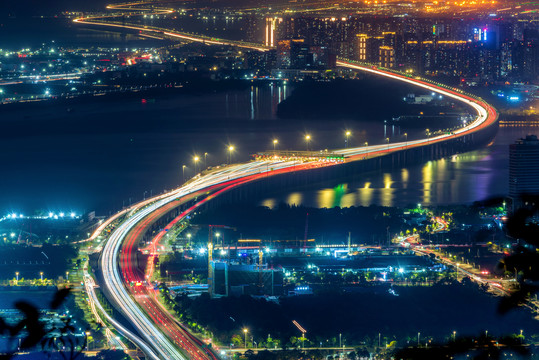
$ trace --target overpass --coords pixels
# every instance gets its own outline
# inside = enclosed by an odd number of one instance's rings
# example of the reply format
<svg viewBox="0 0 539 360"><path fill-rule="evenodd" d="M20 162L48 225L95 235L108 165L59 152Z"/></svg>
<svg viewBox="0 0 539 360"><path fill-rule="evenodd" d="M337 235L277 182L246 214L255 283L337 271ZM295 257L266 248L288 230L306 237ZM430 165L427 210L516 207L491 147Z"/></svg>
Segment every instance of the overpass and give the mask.
<svg viewBox="0 0 539 360"><path fill-rule="evenodd" d="M470 106L476 113L476 118L465 126L450 133L409 141L333 150L327 153L339 158L327 160L332 156L312 156L311 152L293 152L287 156L276 156L270 153L260 153L256 160L246 163L229 165L198 175L178 188L134 205L110 218L98 227L89 239L96 239L107 226L122 216L127 217L112 232L102 249L100 264L103 280L103 287L108 298L123 315L133 328L137 330L138 335L116 323L116 328L134 343L152 359L217 359L216 355L202 342L187 331L158 301L151 285L145 281L150 274L141 275L137 273L132 255L137 238L147 230L152 223L172 210L192 202L197 196L204 195L204 199L195 203L180 213L169 226L198 209L201 205L234 188L273 176L341 165L345 163L359 162L374 156L384 156L415 148L420 148L452 141L484 130L495 124L498 117L496 110L483 100L451 87L370 65L339 59L337 65L341 68L369 73L407 83L446 96ZM102 17L76 18L75 22L101 26L110 26L163 34L174 38L211 44L237 46L262 51L269 49L262 46L165 31L159 29L106 22ZM165 233L166 228L152 240L154 248ZM127 286L134 281L138 286ZM94 291L90 286L88 291Z"/></svg>
<svg viewBox="0 0 539 360"><path fill-rule="evenodd" d="M136 238L133 234L141 234L151 224L151 220L164 215L172 209L186 203L186 199L197 194L209 194L209 196L182 212L175 221L179 221L204 203L225 192L245 184L276 175L310 170L324 167L337 166L347 162L362 161L368 156L383 156L411 148L422 147L453 140L482 130L494 124L497 120L496 110L482 100L453 89L404 76L388 71L340 60L338 65L360 71L366 71L379 76L389 77L449 96L470 106L477 112L477 118L466 126L448 134L412 141L335 150L331 152L344 156L344 162L338 161L334 162L312 157L301 160L269 157L242 164L234 164L199 175L179 188L162 195L149 199L125 211L135 212L113 231L103 249L100 265L103 273L104 287L110 299L138 331L143 339L137 339L138 344L142 341L149 345L160 359L182 359L187 357L201 359L212 359L216 355L202 350L202 346L182 330L168 330L178 326L156 300L151 298L149 289L145 292L127 287L124 283L142 279L138 278L126 252L123 256L129 261L124 266L123 275L120 270L118 258L122 244L127 240L134 242ZM110 220L100 226L92 236L94 239ZM179 352L177 348L182 348L184 352ZM136 301L142 297L142 302Z"/></svg>

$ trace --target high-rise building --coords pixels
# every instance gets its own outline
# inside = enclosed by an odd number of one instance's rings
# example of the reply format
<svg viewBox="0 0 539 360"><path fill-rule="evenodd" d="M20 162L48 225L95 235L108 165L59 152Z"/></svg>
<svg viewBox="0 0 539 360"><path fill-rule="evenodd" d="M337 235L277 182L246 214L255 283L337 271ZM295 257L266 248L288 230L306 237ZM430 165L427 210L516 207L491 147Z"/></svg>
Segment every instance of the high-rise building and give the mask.
<svg viewBox="0 0 539 360"><path fill-rule="evenodd" d="M393 47L389 46L381 46L379 49L379 62L380 66L388 68L392 68L395 67L395 52Z"/></svg>
<svg viewBox="0 0 539 360"><path fill-rule="evenodd" d="M283 20L282 18L271 17L266 18L265 35L265 46L273 47L276 46L277 42L277 31L276 31L278 24L281 24Z"/></svg>
<svg viewBox="0 0 539 360"><path fill-rule="evenodd" d="M366 34L357 34L356 37L357 45L356 50L357 48L356 58L357 60L362 61L366 61L367 59L367 41L368 35Z"/></svg>
<svg viewBox="0 0 539 360"><path fill-rule="evenodd" d="M529 135L525 138L517 140L516 143L510 145L509 152L509 196L513 202L513 209L519 208L519 198L523 195L539 195L539 140L536 135Z"/></svg>

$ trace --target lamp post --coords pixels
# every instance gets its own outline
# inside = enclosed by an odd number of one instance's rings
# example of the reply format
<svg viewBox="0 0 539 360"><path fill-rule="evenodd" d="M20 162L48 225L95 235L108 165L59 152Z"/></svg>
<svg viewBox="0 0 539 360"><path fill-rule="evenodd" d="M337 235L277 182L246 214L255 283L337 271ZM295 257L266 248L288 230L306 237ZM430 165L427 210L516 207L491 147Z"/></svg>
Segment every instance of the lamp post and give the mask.
<svg viewBox="0 0 539 360"><path fill-rule="evenodd" d="M278 141L279 140L275 139L273 141L273 150L275 155L276 150L276 146L278 143Z"/></svg>
<svg viewBox="0 0 539 360"><path fill-rule="evenodd" d="M368 158L368 142L366 142L364 143L366 150L366 158Z"/></svg>
<svg viewBox="0 0 539 360"><path fill-rule="evenodd" d="M204 168L207 169L207 157L208 153L206 151L204 154Z"/></svg>
<svg viewBox="0 0 539 360"><path fill-rule="evenodd" d="M345 148L348 148L349 146L349 138L351 134L351 131L347 130L345 133Z"/></svg>
<svg viewBox="0 0 539 360"><path fill-rule="evenodd" d="M145 197L148 191L144 191L143 194L143 200L145 200Z"/></svg>
<svg viewBox="0 0 539 360"><path fill-rule="evenodd" d="M90 331L86 331L85 333L88 341L87 344L87 349L89 352L90 348L90 343L93 342L93 338L92 340L89 340L91 337L90 335L91 335Z"/></svg>
<svg viewBox="0 0 539 360"><path fill-rule="evenodd" d="M453 341L457 340L456 339L456 331L453 331Z"/></svg>
<svg viewBox="0 0 539 360"><path fill-rule="evenodd" d="M19 277L19 272L14 273L16 274L16 279L18 285Z"/></svg>
<svg viewBox="0 0 539 360"><path fill-rule="evenodd" d="M430 131L427 127L426 132L427 137L428 135L428 144L430 140Z"/></svg>
<svg viewBox="0 0 539 360"><path fill-rule="evenodd" d="M407 133L404 133L405 139L405 150L407 147Z"/></svg>
<svg viewBox="0 0 539 360"><path fill-rule="evenodd" d="M229 156L229 165L232 161L232 153L234 150L235 149L234 146L230 145L228 148Z"/></svg>
<svg viewBox="0 0 539 360"><path fill-rule="evenodd" d="M43 272L40 272L40 278L42 282L43 280Z"/></svg>
<svg viewBox="0 0 539 360"><path fill-rule="evenodd" d="M244 338L245 348L247 348L247 337L248 329L246 328L243 329L244 334Z"/></svg>
<svg viewBox="0 0 539 360"><path fill-rule="evenodd" d="M193 159L195 166L195 174L199 173L197 171L197 164L200 159L196 154Z"/></svg>
<svg viewBox="0 0 539 360"><path fill-rule="evenodd" d="M459 278L459 274L458 273L459 269L459 265L461 264L457 263L456 264L456 279L458 283Z"/></svg>
<svg viewBox="0 0 539 360"><path fill-rule="evenodd" d="M308 133L305 137L307 149L308 152L310 148L310 146L309 148L311 137Z"/></svg>
<svg viewBox="0 0 539 360"><path fill-rule="evenodd" d="M182 183L185 183L185 171L186 165L182 165Z"/></svg>
<svg viewBox="0 0 539 360"><path fill-rule="evenodd" d="M66 283L69 279L69 271L66 271Z"/></svg>
<svg viewBox="0 0 539 360"><path fill-rule="evenodd" d="M389 140L390 142L389 136L388 138L386 138L387 146L387 150L389 153Z"/></svg>

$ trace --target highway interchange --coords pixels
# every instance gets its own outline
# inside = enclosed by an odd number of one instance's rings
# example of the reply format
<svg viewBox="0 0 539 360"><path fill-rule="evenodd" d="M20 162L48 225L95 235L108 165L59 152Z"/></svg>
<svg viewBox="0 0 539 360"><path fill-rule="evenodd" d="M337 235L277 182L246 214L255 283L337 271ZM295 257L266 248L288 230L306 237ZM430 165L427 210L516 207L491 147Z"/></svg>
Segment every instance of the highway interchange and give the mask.
<svg viewBox="0 0 539 360"><path fill-rule="evenodd" d="M96 240L111 223L119 222L118 226L111 232L101 250L100 267L103 278L103 287L108 298L139 333L135 334L102 311L101 312L117 330L134 343L151 359L216 359L217 355L202 342L187 331L159 302L152 285L145 281L148 274L140 274L133 259L134 248L139 238L155 220L199 194L209 195L181 213L173 222L178 222L205 202L232 188L270 176L330 166L338 166L344 162L359 161L368 158L447 141L473 133L494 124L498 117L495 109L484 101L453 88L372 66L340 59L337 63L339 67L356 71L362 71L408 83L461 102L473 108L476 113L475 120L452 132L417 140L334 150L333 153L344 155L344 161L330 161L321 157L283 159L276 157L220 167L197 175L179 188L148 199L118 213L100 225L88 240ZM205 37L165 31L138 26L106 23L102 17L78 18L74 22L102 26L122 27L147 32L153 32L190 41L199 41L208 44L229 45L264 51L268 49L262 46L221 40L209 40ZM95 297L93 280L86 272L85 277L87 291L97 307L101 306ZM163 234L155 237L152 246L156 247Z"/></svg>

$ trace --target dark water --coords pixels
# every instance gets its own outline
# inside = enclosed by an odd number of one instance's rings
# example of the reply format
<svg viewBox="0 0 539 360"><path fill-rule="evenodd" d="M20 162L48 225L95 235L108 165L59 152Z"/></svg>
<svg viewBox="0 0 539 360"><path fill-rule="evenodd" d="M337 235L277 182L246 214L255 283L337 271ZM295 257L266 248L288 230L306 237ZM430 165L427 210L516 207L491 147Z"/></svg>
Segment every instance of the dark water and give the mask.
<svg viewBox="0 0 539 360"><path fill-rule="evenodd" d="M494 141L486 148L423 164L391 171L379 171L366 174L361 181L352 182L345 179L304 191L291 191L263 199L259 204L270 207L274 207L281 203L301 205L324 208L331 207L368 206L372 204L387 206L403 206L420 203L426 205L461 203L469 203L497 196L506 196L508 192L508 145L530 133L539 133L539 126L519 126L517 127L501 127Z"/></svg>
<svg viewBox="0 0 539 360"><path fill-rule="evenodd" d="M344 129L352 129L354 135L350 142L382 143L386 135L399 140L398 129L386 127L380 122L363 122L351 119L331 120L324 119L280 120L275 115L278 103L291 93L290 86L272 86L266 84L245 89L202 95L179 95L156 99L155 103L142 104L139 98L119 101L69 105L74 110L68 113L65 105L48 104L27 110L5 110L0 113L0 165L2 169L0 180L0 214L11 212L30 214L37 210L76 212L96 210L102 215L143 198L144 192L155 194L178 185L182 178L182 165L187 165L185 172L186 179L194 174L193 156L207 154L207 166L225 163L227 144L235 145L234 161L248 161L255 152L272 148L272 138L279 138L279 149L303 149L303 135L308 132L313 138L311 146L318 149L342 147ZM421 202L425 204L469 202L507 193L507 145L535 129L521 128L501 128L492 146L485 149L401 170L368 174L359 182L339 181L319 189L289 192L259 202L270 207L283 202L323 207L378 204L395 206ZM394 102L402 100L395 95Z"/></svg>
<svg viewBox="0 0 539 360"><path fill-rule="evenodd" d="M418 131L400 129L372 121L313 119L277 119L275 115L279 103L291 93L291 86L270 86L266 84L242 91L230 91L200 96L174 96L143 105L139 99L102 103L71 105L72 112L66 113L66 107L52 104L26 110L0 111L0 214L13 212L29 214L37 210L82 212L92 210L106 214L143 197L144 192L155 194L179 184L182 178L181 165L187 165L185 177L193 176L192 156L207 153L207 166L226 162L226 144L233 144L237 149L234 155L234 161L249 161L251 153L270 148L272 139L279 138L279 149L302 149L305 145L302 140L306 132L313 137L311 147L321 149L342 147L344 129L353 129L352 145L367 141L371 144L382 143L386 136L394 141L402 140L402 132L407 131L410 139L419 136ZM367 174L358 182L344 180L313 189L283 193L263 199L260 203L270 207L282 202L322 207L378 204L389 205L452 203L469 202L507 193L507 145L536 128L501 128L493 144L485 149L405 169ZM117 33L98 31L72 25L68 19L33 19L29 24L3 17L0 28L0 48L30 46L53 40L58 44L99 44L105 46L120 46L124 44L152 44L128 34L124 39ZM395 106L401 102L401 96L384 95L383 106ZM229 20L231 29L241 27L247 18ZM202 24L222 26L227 19L207 20Z"/></svg>
<svg viewBox="0 0 539 360"><path fill-rule="evenodd" d="M13 291L1 289L0 294L0 309L5 310L11 310L15 309L15 303L19 301L24 301L29 303L40 309L50 309L50 303L55 295L55 290L37 290Z"/></svg>
<svg viewBox="0 0 539 360"><path fill-rule="evenodd" d="M71 19L62 18L17 17L13 18L0 18L0 49L20 50L26 48L36 49L44 44L48 45L53 44L57 46L91 47L96 46L107 48L142 47L162 46L168 42L152 39L142 38L131 33L127 33L124 37L119 32L105 31L98 27L78 24L73 23Z"/></svg>

